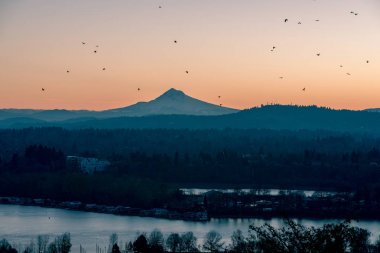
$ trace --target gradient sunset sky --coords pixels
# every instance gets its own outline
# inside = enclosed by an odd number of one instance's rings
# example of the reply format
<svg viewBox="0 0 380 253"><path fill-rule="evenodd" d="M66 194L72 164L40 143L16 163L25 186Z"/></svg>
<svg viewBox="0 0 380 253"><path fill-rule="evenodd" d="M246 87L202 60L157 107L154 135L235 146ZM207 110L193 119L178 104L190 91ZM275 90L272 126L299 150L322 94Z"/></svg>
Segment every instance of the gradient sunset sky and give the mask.
<svg viewBox="0 0 380 253"><path fill-rule="evenodd" d="M361 109L380 106L380 0L151 0L0 0L0 108L28 108L49 109L54 108L99 110L126 106L141 101L152 100L171 87L179 89L191 96L213 103L241 109L268 103L316 105L338 108ZM358 12L356 17L351 11Z"/></svg>

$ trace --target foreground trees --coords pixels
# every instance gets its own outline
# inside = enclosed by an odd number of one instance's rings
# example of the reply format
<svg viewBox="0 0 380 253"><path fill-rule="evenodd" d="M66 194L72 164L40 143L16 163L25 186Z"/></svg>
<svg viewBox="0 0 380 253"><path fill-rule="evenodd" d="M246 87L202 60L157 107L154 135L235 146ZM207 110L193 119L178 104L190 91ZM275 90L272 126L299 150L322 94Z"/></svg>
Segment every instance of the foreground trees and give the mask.
<svg viewBox="0 0 380 253"><path fill-rule="evenodd" d="M177 252L177 250L179 250L181 242L181 239L179 234L177 233L173 233L169 235L166 241L166 245L167 249L171 252Z"/></svg>
<svg viewBox="0 0 380 253"><path fill-rule="evenodd" d="M380 253L380 239L372 245L369 240L370 234L367 230L352 226L349 222L345 222L334 224L327 224L321 227L306 227L297 223L292 220L286 220L284 226L280 228L276 228L268 224L258 226L250 225L248 234L244 235L242 231L238 230L234 231L230 239L230 243L226 245L226 238L222 238L221 234L216 231L211 231L206 234L202 241L202 245L197 245L197 239L192 232L188 232L181 235L177 233L173 233L168 235L165 242L163 234L157 229L153 230L147 238L144 234L139 236L134 243L133 251L125 251L128 252L149 253L154 252L200 252L200 248L205 252L253 253L355 253Z"/></svg>
<svg viewBox="0 0 380 253"><path fill-rule="evenodd" d="M7 240L3 239L0 242L0 253L17 253L17 250L12 247Z"/></svg>
<svg viewBox="0 0 380 253"><path fill-rule="evenodd" d="M203 245L203 249L210 252L218 252L222 250L223 248L224 243L222 240L222 236L217 232L213 230L206 234L206 237Z"/></svg>
<svg viewBox="0 0 380 253"><path fill-rule="evenodd" d="M253 246L250 252L273 253L279 253L308 252L312 253L316 252L321 253L327 253L331 252L340 253L350 252L355 253L361 253L374 252L374 246L369 243L369 239L370 233L366 230L352 226L347 222L336 224L327 224L320 228L307 228L290 220L288 220L283 228L276 229L267 224L259 227L250 226L250 237L248 240Z"/></svg>
<svg viewBox="0 0 380 253"><path fill-rule="evenodd" d="M188 252L200 252L200 248L205 252L253 253L380 253L380 237L374 244L369 241L370 234L367 230L352 226L349 222L345 222L334 224L327 224L321 227L305 227L291 220L286 220L285 225L279 229L267 224L257 227L252 224L249 228L249 233L245 235L239 230L234 231L229 241L230 243L226 244L226 238L222 238L221 234L216 231L211 231L206 234L202 241L202 245L197 245L197 239L192 232L187 232L182 234L174 233L168 235L165 241L165 237L159 230L155 229L149 234L140 234L134 242L125 243L125 247L118 245L118 238L117 234L112 234L110 238L110 246L108 250L103 252L114 253L132 253ZM70 234L66 233L58 236L48 245L49 240L47 236L39 236L35 245L33 241L24 248L14 247L4 239L0 241L0 253L69 253L71 249Z"/></svg>

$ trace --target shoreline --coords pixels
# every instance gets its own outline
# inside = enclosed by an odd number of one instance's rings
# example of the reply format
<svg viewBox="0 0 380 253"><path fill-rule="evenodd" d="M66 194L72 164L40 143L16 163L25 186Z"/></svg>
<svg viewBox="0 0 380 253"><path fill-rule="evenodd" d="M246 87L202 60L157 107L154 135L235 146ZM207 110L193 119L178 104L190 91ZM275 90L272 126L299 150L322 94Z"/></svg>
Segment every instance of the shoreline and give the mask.
<svg viewBox="0 0 380 253"><path fill-rule="evenodd" d="M111 214L121 216L130 216L156 218L161 219L200 222L207 222L213 219L260 219L267 220L283 218L284 219L294 219L298 220L307 219L316 220L367 221L380 221L380 219L376 217L364 217L352 219L348 219L346 215L333 214L327 215L312 215L303 213L283 215L283 213L273 212L255 212L250 215L244 214L219 214L211 213L206 210L198 211L194 211L180 212L163 208L158 208L146 209L121 206L113 206L94 204L88 204L77 201L56 201L48 199L37 199L17 197L0 197L0 205L34 206L44 208L53 208L73 211L90 212L104 214ZM314 214L318 214L318 212L314 212Z"/></svg>
<svg viewBox="0 0 380 253"><path fill-rule="evenodd" d="M54 208L77 211L111 214L123 216L133 216L146 217L159 218L171 220L196 221L202 222L211 220L206 210L181 212L176 211L163 208L158 208L146 209L123 206L112 206L89 203L85 203L78 201L58 201L47 199L35 198L9 197L0 197L0 205L4 204L7 205L34 206L49 208Z"/></svg>

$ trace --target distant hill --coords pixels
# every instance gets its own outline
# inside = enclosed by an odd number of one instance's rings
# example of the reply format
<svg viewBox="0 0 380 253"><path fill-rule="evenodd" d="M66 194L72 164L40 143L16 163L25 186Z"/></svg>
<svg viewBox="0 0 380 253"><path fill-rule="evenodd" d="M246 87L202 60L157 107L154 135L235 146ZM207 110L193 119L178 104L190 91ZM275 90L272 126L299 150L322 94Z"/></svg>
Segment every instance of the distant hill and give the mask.
<svg viewBox="0 0 380 253"><path fill-rule="evenodd" d="M148 102L140 102L130 106L114 109L102 111L76 110L66 110L62 109L48 110L16 109L4 109L0 110L0 120L15 118L31 118L46 121L62 121L71 119L88 118L108 118L130 116L167 115L223 115L237 112L240 110L220 106L209 103L193 98L178 90L172 88L167 91L157 98Z"/></svg>
<svg viewBox="0 0 380 253"><path fill-rule="evenodd" d="M371 112L375 112L379 113L380 112L380 108L368 108L370 109L366 109L363 111Z"/></svg>
<svg viewBox="0 0 380 253"><path fill-rule="evenodd" d="M60 122L59 126L71 128L107 128L111 129L118 128L165 128L174 129L178 128L199 129L219 129L223 128L256 129L274 129L297 130L305 129L312 130L324 130L354 132L361 132L380 133L380 114L363 111L339 110L313 106L268 105L268 106L257 107L232 114L213 116L173 115L160 115L140 117L121 117L106 119L96 119L67 123L69 122Z"/></svg>
<svg viewBox="0 0 380 253"><path fill-rule="evenodd" d="M286 130L324 130L344 132L356 132L376 134L380 134L380 114L366 111L336 110L327 108L311 106L268 105L244 110L233 114L206 116L192 115L157 115L133 117L91 118L81 118L52 122L38 120L30 118L18 118L3 120L0 121L0 128L15 128L55 126L73 129L88 128L114 129L123 128L150 129L156 128L169 129L222 129L226 128L245 129L263 129Z"/></svg>
<svg viewBox="0 0 380 253"><path fill-rule="evenodd" d="M46 127L54 126L74 129L85 128L104 128L108 129L127 128L145 129L150 128L179 129L221 129L226 128L249 129L314 130L324 130L346 132L363 132L380 134L380 113L369 111L336 110L322 107L312 106L277 105L268 105L240 111L211 104L190 97L178 90L171 89L152 101L139 103L126 107L98 112L90 111L42 110L0 110L0 124L0 128Z"/></svg>

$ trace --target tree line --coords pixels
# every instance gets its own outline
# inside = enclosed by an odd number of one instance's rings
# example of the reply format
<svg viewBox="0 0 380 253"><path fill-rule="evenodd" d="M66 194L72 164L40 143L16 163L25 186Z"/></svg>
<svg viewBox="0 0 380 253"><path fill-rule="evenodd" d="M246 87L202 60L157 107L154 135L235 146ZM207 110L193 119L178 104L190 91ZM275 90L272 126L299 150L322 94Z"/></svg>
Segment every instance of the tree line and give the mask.
<svg viewBox="0 0 380 253"><path fill-rule="evenodd" d="M18 245L14 246L9 243L5 238L0 241L0 253L16 253L20 252L25 253L69 253L72 247L70 233L65 233L57 236L51 240L48 235L38 235L35 242L33 239L28 245L22 246Z"/></svg>
<svg viewBox="0 0 380 253"><path fill-rule="evenodd" d="M126 253L130 252L139 253L184 252L217 252L240 253L344 253L352 252L353 253L376 253L380 252L380 238L372 244L369 239L371 233L364 229L352 226L348 221L332 224L326 224L321 227L306 227L291 220L286 220L285 225L279 229L267 224L260 226L250 225L248 235L245 235L239 230L234 231L230 239L228 245L220 233L214 230L207 233L201 244L197 244L198 240L192 232L188 232L180 234L176 233L172 233L165 237L162 232L156 229L148 234L144 233L137 236L135 240L119 246L119 243L117 234L112 234L109 239L108 249L103 253ZM17 249L4 239L0 241L0 253L69 253L71 249L70 234L66 233L56 237L53 241L49 243L49 236L41 235L37 237L36 244L34 241L22 248ZM102 252L97 246L96 253ZM80 247L81 253L86 250Z"/></svg>
<svg viewBox="0 0 380 253"><path fill-rule="evenodd" d="M143 130L133 129L111 130L98 130L94 129L72 130L57 128L32 128L16 130L0 130L0 173L14 173L66 172L70 170L65 161L66 156L71 155L108 159L112 163L107 173L149 179L170 184L193 186L212 187L216 185L233 186L247 186L289 188L327 188L341 190L356 190L364 185L372 190L380 193L380 185L377 179L380 175L380 138L364 134L349 134L324 131L246 130L231 129L217 130L177 130L161 129Z"/></svg>

